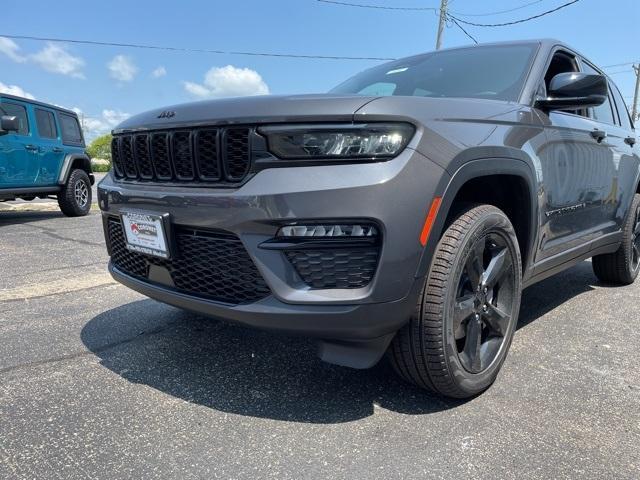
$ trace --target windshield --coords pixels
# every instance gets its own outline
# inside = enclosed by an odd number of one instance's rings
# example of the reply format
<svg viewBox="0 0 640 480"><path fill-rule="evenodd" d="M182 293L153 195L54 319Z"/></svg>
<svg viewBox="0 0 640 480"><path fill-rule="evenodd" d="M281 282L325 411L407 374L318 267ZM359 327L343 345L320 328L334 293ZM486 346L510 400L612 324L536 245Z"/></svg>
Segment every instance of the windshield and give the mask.
<svg viewBox="0 0 640 480"><path fill-rule="evenodd" d="M333 89L331 93L377 96L463 97L517 101L524 84L536 46L532 44L485 46L436 52L391 62L362 72Z"/></svg>

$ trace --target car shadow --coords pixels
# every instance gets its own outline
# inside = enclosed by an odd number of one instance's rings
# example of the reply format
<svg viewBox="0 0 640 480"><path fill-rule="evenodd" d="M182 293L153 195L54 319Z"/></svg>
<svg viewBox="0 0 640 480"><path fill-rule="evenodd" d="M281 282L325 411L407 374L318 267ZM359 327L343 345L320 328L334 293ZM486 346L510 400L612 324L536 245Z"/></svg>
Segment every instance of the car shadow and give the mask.
<svg viewBox="0 0 640 480"><path fill-rule="evenodd" d="M448 399L431 394L399 380L386 360L369 370L353 370L323 363L315 355L315 344L311 339L289 337L242 327L208 319L149 300L142 300L126 304L98 315L87 323L81 333L82 340L89 350L98 356L102 365L131 382L146 385L182 400L221 411L240 415L307 423L336 423L352 421L372 415L376 406L397 412L415 415L428 414L460 406L464 401ZM589 291L594 278L588 264L581 264L568 272L527 289L524 294L519 329L524 327L572 297Z"/></svg>
<svg viewBox="0 0 640 480"><path fill-rule="evenodd" d="M15 225L28 223L57 218L62 218L65 216L59 210L35 211L14 211L11 210L7 211L0 211L0 227L7 225Z"/></svg>

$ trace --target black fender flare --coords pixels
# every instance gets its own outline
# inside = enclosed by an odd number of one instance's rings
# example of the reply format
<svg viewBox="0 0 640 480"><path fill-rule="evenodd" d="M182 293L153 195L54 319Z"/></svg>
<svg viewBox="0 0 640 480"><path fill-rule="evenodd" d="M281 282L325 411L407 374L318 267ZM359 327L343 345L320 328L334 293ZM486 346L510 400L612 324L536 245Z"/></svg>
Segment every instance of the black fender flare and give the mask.
<svg viewBox="0 0 640 480"><path fill-rule="evenodd" d="M503 157L497 156L483 157L470 159L464 152L450 164L456 169L450 178L443 177L436 191L435 197L442 197L438 213L431 229L428 241L421 256L416 274L417 278L424 277L428 272L436 246L444 231L446 221L454 200L464 184L470 180L484 176L501 175L511 175L520 177L525 181L529 191L529 236L526 249L527 255L527 261L523 268L523 273L530 271L535 255L536 240L538 233L538 184L533 163L522 151L516 156Z"/></svg>
<svg viewBox="0 0 640 480"><path fill-rule="evenodd" d="M65 185L73 166L78 165L88 173L92 186L95 181L92 171L90 158L86 154L80 153L73 153L65 156L58 180L58 185Z"/></svg>

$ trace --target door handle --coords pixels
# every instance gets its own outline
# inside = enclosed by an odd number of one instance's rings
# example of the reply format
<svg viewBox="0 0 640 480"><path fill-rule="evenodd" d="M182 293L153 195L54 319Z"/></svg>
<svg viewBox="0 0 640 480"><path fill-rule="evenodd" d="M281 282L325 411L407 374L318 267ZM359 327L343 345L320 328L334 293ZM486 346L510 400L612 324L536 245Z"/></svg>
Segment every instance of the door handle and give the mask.
<svg viewBox="0 0 640 480"><path fill-rule="evenodd" d="M600 143L607 137L607 133L605 131L597 129L593 129L595 130L591 131L591 136L599 143Z"/></svg>
<svg viewBox="0 0 640 480"><path fill-rule="evenodd" d="M62 153L63 151L63 149L59 147L53 147L52 150L54 153Z"/></svg>
<svg viewBox="0 0 640 480"><path fill-rule="evenodd" d="M36 145L28 144L26 146L25 144L25 149L31 151L38 151L38 147Z"/></svg>
<svg viewBox="0 0 640 480"><path fill-rule="evenodd" d="M636 138L632 136L628 137L627 136L624 140L625 143L633 147L636 143Z"/></svg>

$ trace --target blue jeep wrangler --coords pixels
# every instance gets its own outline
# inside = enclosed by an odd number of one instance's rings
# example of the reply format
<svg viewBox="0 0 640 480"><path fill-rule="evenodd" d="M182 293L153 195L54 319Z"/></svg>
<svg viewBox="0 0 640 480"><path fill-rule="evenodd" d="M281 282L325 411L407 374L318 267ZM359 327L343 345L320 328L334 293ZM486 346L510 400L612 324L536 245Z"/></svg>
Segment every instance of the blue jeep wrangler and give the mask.
<svg viewBox="0 0 640 480"><path fill-rule="evenodd" d="M68 216L83 216L89 212L91 205L91 187L94 182L90 160L86 153L83 135L76 113L55 106L5 94L0 96L0 201L14 200L18 198L30 200L55 196L62 212Z"/></svg>

